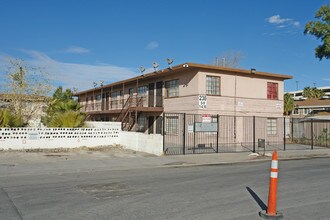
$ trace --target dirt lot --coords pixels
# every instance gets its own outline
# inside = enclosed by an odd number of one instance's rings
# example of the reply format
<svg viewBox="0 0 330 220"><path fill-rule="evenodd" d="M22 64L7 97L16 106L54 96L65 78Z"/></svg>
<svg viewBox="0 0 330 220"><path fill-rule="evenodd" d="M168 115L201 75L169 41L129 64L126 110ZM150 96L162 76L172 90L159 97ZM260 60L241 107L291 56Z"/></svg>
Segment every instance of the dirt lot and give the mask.
<svg viewBox="0 0 330 220"><path fill-rule="evenodd" d="M138 152L128 149L124 149L118 145L116 146L107 146L93 147L89 148L87 147L83 147L71 149L67 148L51 149L34 149L16 150L12 150L0 151L0 165L13 163L13 167L17 163L34 163L41 162L39 163L49 162L53 162L67 160L89 159L112 158L132 158L151 157L155 156L146 153Z"/></svg>

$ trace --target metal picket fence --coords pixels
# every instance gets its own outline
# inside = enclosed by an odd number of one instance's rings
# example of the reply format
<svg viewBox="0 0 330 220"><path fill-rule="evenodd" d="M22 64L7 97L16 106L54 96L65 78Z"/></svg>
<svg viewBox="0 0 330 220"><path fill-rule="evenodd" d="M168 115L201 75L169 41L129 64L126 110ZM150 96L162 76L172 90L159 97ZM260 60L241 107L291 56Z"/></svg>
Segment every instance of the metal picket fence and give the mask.
<svg viewBox="0 0 330 220"><path fill-rule="evenodd" d="M188 154L213 153L253 151L270 150L276 149L281 150L285 150L285 141L284 137L285 131L285 118L281 117L256 117L230 116L203 114L165 113L163 120L164 153L167 155Z"/></svg>

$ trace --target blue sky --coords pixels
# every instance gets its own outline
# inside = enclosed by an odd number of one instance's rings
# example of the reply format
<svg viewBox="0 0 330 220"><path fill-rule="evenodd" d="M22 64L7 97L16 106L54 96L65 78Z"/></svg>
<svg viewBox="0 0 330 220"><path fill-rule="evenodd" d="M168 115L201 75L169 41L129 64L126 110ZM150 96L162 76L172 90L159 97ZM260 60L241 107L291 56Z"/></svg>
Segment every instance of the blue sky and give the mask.
<svg viewBox="0 0 330 220"><path fill-rule="evenodd" d="M255 68L260 71L293 75L294 79L285 82L285 91L302 89L306 86L330 86L330 60L319 60L315 58L314 48L321 43L313 36L307 36L302 33L307 22L314 19L315 12L323 5L330 3L324 0L225 0L157 0L123 0L119 1L105 0L58 0L54 1L38 0L0 0L0 79L4 79L4 75L8 58L23 58L29 65L45 67L55 85L59 85L80 90L92 88L92 82L102 80L108 83L138 75L140 65L151 69L153 61L159 62L161 68L167 68L166 57L174 58L174 65L189 62L212 64L216 58L231 51L239 51L243 56L240 62L240 68L246 69Z"/></svg>

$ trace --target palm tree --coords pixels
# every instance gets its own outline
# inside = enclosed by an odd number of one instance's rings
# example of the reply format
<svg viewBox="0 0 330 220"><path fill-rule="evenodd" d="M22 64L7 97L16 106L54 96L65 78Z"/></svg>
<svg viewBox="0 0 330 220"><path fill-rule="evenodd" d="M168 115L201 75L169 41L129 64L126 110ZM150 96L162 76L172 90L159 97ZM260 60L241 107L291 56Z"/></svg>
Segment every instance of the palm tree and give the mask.
<svg viewBox="0 0 330 220"><path fill-rule="evenodd" d="M325 95L325 92L321 90L316 88L317 87L313 87L312 90L313 98L320 98Z"/></svg>
<svg viewBox="0 0 330 220"><path fill-rule="evenodd" d="M313 97L313 93L311 87L307 86L309 87L305 87L303 91L303 97L305 97L309 99Z"/></svg>
<svg viewBox="0 0 330 220"><path fill-rule="evenodd" d="M26 126L26 125L22 119L22 118L16 115L13 115L10 110L6 108L7 109L0 109L0 127L22 127Z"/></svg>
<svg viewBox="0 0 330 220"><path fill-rule="evenodd" d="M69 89L63 91L62 87L58 87L58 88L53 95L53 98L51 99L47 109L47 116L43 117L42 121L46 126L51 127L82 127L87 118L86 114L80 111L82 107L73 97L73 92Z"/></svg>
<svg viewBox="0 0 330 220"><path fill-rule="evenodd" d="M285 93L284 96L284 114L287 115L288 115L294 110L295 106L294 102L293 95L289 93Z"/></svg>
<svg viewBox="0 0 330 220"><path fill-rule="evenodd" d="M314 98L320 98L325 95L324 91L321 90L316 88L317 87L310 88L312 87L305 87L303 91L303 96L309 99Z"/></svg>
<svg viewBox="0 0 330 220"><path fill-rule="evenodd" d="M49 127L72 127L70 128L77 127L82 127L86 124L85 123L87 116L85 113L84 113L71 110L63 112L58 112L53 116L48 124Z"/></svg>

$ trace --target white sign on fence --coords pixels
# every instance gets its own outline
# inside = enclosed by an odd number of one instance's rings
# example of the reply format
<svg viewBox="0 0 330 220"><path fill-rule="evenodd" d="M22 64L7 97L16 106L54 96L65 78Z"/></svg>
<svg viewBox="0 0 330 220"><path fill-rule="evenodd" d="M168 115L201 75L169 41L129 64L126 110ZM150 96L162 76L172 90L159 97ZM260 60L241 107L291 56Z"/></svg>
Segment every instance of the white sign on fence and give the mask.
<svg viewBox="0 0 330 220"><path fill-rule="evenodd" d="M195 125L195 131L198 132L217 132L218 124L218 123L214 122L216 123L204 123L196 122Z"/></svg>
<svg viewBox="0 0 330 220"><path fill-rule="evenodd" d="M188 124L188 133L193 133L194 131L194 125L190 124L189 126Z"/></svg>
<svg viewBox="0 0 330 220"><path fill-rule="evenodd" d="M211 123L212 121L211 115L209 114L203 114L202 117L202 122L205 123Z"/></svg>

